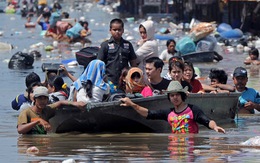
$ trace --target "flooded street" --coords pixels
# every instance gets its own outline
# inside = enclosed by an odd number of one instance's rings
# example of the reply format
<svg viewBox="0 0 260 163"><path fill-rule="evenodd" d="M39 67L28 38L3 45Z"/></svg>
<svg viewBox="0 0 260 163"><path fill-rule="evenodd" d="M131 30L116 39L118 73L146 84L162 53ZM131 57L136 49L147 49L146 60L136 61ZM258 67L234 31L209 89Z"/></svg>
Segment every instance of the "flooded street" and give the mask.
<svg viewBox="0 0 260 163"><path fill-rule="evenodd" d="M25 18L21 18L21 15L15 14L8 14L0 13L0 31L4 31L3 36L0 36L0 42L4 42L11 43L15 48L10 51L0 51L0 58L1 62L0 67L0 81L1 85L0 92L0 113L1 117L0 122L0 162L39 162L43 161L52 162L61 162L67 159L73 159L77 162L259 162L260 158L260 147L242 147L239 143L243 142L253 137L260 135L260 115L244 117L238 117L230 123L220 124L226 130L226 134L217 133L202 126L199 134L176 135L161 133L133 133L111 134L87 134L75 133L59 134L51 133L47 135L19 135L16 129L17 117L20 113L11 108L11 101L25 90L25 77L28 73L33 71L39 74L42 80L46 77L41 68L42 63L50 62L55 63L60 63L64 60L74 58L74 52L80 49L80 48L60 42L60 49L48 52L41 48L42 55L41 59L35 60L33 69L25 70L12 70L8 69L8 61L15 52L29 50L31 45L37 43L41 42L45 45L52 45L53 40L49 38L43 38L40 34L40 27L29 29L24 28ZM71 10L70 0L68 3L63 5L63 10L71 12L71 17L76 18L83 16L89 21L89 26L92 31L92 35L89 38L94 46L99 46L102 41L109 37L109 24L110 20L117 17L117 13L109 13L94 4L84 12L80 10ZM232 79L231 75L236 66L244 66L243 61L247 56L247 54L224 53L225 48L220 50L224 59L218 63L195 63L194 65L200 69L205 83L209 82L207 75L211 68L222 68L229 74L228 83L232 84ZM249 79L248 86L260 90L259 75L259 66L254 67L246 67L249 74ZM139 39L139 35L134 29L140 25L133 22L126 22L124 38L130 35L134 36L133 44ZM68 67L69 71L73 72L76 77L83 71L83 67ZM39 153L35 154L29 154L25 152L30 146L35 146L39 149ZM166 48L165 42L160 42L160 52ZM63 78L69 85L71 82L68 78ZM32 19L36 21L36 16Z"/></svg>

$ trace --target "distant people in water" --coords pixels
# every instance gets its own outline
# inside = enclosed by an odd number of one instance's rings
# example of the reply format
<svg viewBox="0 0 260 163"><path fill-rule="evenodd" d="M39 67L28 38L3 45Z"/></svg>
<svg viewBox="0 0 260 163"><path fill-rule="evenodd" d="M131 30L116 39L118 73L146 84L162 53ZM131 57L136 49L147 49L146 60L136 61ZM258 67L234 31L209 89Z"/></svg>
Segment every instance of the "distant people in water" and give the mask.
<svg viewBox="0 0 260 163"><path fill-rule="evenodd" d="M237 67L234 71L233 76L233 80L236 90L236 92L238 92L242 93L240 97L239 98L239 109L238 113L243 114L253 114L255 113L255 109L258 111L260 111L260 95L258 91L252 88L245 87L248 81L247 71L245 68L241 67Z"/></svg>
<svg viewBox="0 0 260 163"><path fill-rule="evenodd" d="M224 70L220 69L211 69L209 74L210 84L211 85L202 84L203 88L206 91L204 92L215 93L224 93L233 92L235 91L235 87L233 85L227 84L228 76L226 72Z"/></svg>
<svg viewBox="0 0 260 163"><path fill-rule="evenodd" d="M249 51L249 55L244 62L244 64L248 65L252 64L253 65L260 65L259 54L259 52L257 48L255 48Z"/></svg>

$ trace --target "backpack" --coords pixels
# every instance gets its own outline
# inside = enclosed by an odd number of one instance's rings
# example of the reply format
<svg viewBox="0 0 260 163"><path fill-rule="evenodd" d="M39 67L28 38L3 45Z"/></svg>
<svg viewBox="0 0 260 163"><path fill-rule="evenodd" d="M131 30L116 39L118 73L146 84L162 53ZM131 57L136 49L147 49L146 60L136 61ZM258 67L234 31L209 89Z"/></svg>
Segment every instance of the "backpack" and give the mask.
<svg viewBox="0 0 260 163"><path fill-rule="evenodd" d="M86 47L82 49L77 52L76 53L76 59L79 65L83 65L86 68L89 63L93 60L97 58L97 52L98 54L99 47L93 46L91 47Z"/></svg>

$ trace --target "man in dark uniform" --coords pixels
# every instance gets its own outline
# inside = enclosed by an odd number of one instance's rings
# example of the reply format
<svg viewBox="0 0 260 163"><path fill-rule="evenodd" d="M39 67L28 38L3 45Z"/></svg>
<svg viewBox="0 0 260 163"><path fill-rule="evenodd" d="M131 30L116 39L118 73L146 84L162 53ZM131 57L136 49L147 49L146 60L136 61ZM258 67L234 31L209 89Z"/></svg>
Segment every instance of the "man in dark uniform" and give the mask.
<svg viewBox="0 0 260 163"><path fill-rule="evenodd" d="M99 49L97 58L105 62L106 66L106 73L108 77L108 80L112 82L114 85L118 85L120 75L123 68L129 67L129 62L132 67L136 67L137 66L136 59L137 58L132 45L129 41L125 40L121 37L124 32L124 24L122 20L120 19L114 19L110 21L110 31L111 35L112 35L110 39L106 41L101 44L101 48Z"/></svg>

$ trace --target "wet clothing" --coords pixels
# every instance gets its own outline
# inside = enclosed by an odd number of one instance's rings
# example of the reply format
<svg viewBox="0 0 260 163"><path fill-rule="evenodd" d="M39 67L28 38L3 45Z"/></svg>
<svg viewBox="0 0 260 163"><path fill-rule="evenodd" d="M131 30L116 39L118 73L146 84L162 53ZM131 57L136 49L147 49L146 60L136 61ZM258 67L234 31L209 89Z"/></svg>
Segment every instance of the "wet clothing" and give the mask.
<svg viewBox="0 0 260 163"><path fill-rule="evenodd" d="M142 23L140 24L145 28L147 36L147 40L143 43L142 42L139 48L138 48L136 52L137 58L137 63L139 63L138 67L145 72L145 68L146 60L152 57L158 57L158 44L155 38L154 39L155 29L153 21L149 20Z"/></svg>
<svg viewBox="0 0 260 163"><path fill-rule="evenodd" d="M84 28L79 24L81 23L76 23L74 26L66 31L66 36L68 36L70 38L77 39L75 38L80 38L81 36L80 37L80 33Z"/></svg>
<svg viewBox="0 0 260 163"><path fill-rule="evenodd" d="M239 103L240 107L244 107L244 104L249 101L251 101L255 103L260 104L260 96L259 92L252 88L247 88L246 86L246 90L243 91L239 98ZM250 109L250 113L254 114L255 112L253 108L251 111Z"/></svg>
<svg viewBox="0 0 260 163"><path fill-rule="evenodd" d="M101 48L99 49L97 58L105 62L106 66L106 73L108 77L108 80L112 82L113 84L118 85L119 81L119 78L123 69L129 67L129 62L136 59L137 58L132 45L130 42L121 38L120 44L116 43L112 36L108 41L106 41L101 44Z"/></svg>
<svg viewBox="0 0 260 163"><path fill-rule="evenodd" d="M148 110L148 114L147 119L158 119L168 121L171 127L172 131L172 133L198 133L199 129L199 128L196 122L205 126L209 128L209 124L210 120L204 113L201 109L194 105L188 104L186 109L179 113L175 112L174 108L161 110Z"/></svg>
<svg viewBox="0 0 260 163"><path fill-rule="evenodd" d="M41 26L42 30L47 30L49 27L49 23L43 22L42 21L38 23L38 24Z"/></svg>
<svg viewBox="0 0 260 163"><path fill-rule="evenodd" d="M19 110L23 103L26 103L30 101L28 100L27 97L26 98L24 94L21 94L17 96L11 103L13 109L15 110Z"/></svg>
<svg viewBox="0 0 260 163"><path fill-rule="evenodd" d="M30 108L28 108L22 111L19 115L18 119L17 126L23 124L29 123L33 121L33 119L41 118L45 120L45 121L49 121L49 119L53 117L55 114L55 110L53 109L49 106L47 106L47 107L43 109L41 114L38 114L35 112ZM46 134L46 131L45 131L43 126L38 124L30 131L26 134Z"/></svg>

